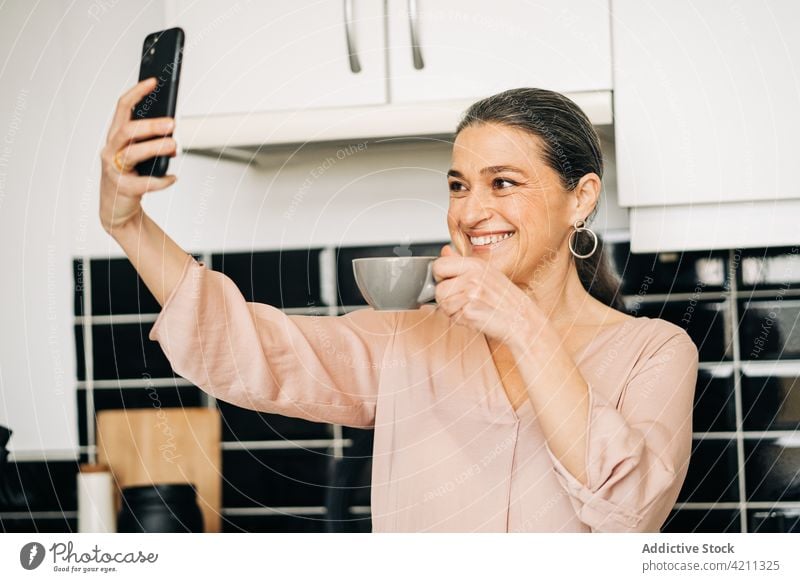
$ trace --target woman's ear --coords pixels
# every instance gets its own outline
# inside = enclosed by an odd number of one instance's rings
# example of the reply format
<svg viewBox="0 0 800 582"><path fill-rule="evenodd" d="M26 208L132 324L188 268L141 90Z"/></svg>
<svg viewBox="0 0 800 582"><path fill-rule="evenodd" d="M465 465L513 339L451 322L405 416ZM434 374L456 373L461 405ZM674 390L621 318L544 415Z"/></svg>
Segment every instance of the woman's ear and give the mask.
<svg viewBox="0 0 800 582"><path fill-rule="evenodd" d="M595 173L591 172L586 174L580 179L578 184L574 190L575 196L576 208L575 206L576 215L573 221L579 218L584 219L589 216L597 205L602 187L602 183L600 177Z"/></svg>

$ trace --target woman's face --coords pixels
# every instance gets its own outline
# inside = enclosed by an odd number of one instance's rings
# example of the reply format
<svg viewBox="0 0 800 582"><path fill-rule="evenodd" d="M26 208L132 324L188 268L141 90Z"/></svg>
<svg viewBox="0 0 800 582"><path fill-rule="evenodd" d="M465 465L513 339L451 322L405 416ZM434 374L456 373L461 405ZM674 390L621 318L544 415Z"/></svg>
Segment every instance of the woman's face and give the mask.
<svg viewBox="0 0 800 582"><path fill-rule="evenodd" d="M484 123L468 127L461 131L455 140L448 180L450 195L448 225L451 239L461 255L478 257L489 262L518 285L531 284L538 267L564 251L567 236L574 220L586 216L578 214L577 199L565 191L556 172L547 166L542 159L539 138L521 130L501 125Z"/></svg>

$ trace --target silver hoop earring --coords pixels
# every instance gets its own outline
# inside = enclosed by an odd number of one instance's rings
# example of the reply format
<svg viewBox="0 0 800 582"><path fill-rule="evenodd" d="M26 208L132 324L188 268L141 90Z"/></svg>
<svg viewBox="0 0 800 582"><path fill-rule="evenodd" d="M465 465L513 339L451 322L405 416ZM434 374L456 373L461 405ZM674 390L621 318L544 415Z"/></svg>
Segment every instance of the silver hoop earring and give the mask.
<svg viewBox="0 0 800 582"><path fill-rule="evenodd" d="M591 229L585 226L585 220L579 219L574 222L574 230L570 235L568 241L569 249L573 256L580 259L585 259L591 257L595 252L598 246L598 237ZM579 232L586 232L592 235L593 241L593 246L590 252L586 254L579 254L575 249L573 243L573 237Z"/></svg>

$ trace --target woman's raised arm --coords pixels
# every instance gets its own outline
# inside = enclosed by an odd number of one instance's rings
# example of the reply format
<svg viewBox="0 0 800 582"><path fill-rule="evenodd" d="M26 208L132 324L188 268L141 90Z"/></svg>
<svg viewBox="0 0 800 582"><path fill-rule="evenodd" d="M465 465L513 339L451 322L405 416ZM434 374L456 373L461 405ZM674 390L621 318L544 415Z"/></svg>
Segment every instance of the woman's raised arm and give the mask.
<svg viewBox="0 0 800 582"><path fill-rule="evenodd" d="M169 118L131 121L131 110L154 86L153 80L142 81L120 98L101 156L100 219L105 230L119 243L151 293L163 308L148 337L159 342L175 371L213 396L241 407L323 422L365 427L372 426L384 353L396 324L396 314L363 309L344 316L288 316L275 307L246 301L232 280L200 263L180 247L142 210L141 199L145 193L173 185L175 177L140 177L133 168L137 163L157 155L174 155L176 146L170 135L175 122Z"/></svg>
<svg viewBox="0 0 800 582"><path fill-rule="evenodd" d="M101 155L102 168L100 186L99 216L102 226L120 245L150 291L162 307L176 285L188 255L157 225L142 211L141 200L145 193L170 187L177 178L173 175L160 177L140 176L133 168L137 163L158 155L175 156L176 144L171 135L175 121L170 118L131 120L131 109L155 87L155 78L140 82L120 98Z"/></svg>

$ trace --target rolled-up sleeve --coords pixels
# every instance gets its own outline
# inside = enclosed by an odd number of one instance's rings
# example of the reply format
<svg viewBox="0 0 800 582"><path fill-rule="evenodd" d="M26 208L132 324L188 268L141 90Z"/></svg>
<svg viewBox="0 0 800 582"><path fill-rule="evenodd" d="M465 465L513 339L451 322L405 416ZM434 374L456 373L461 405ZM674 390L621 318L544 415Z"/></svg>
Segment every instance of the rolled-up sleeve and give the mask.
<svg viewBox="0 0 800 582"><path fill-rule="evenodd" d="M397 313L360 309L342 316L288 315L273 306L246 301L235 283L225 275L188 256L178 283L169 296L149 333L149 338L158 342L175 372L218 399L246 408L319 422L326 422L358 427L374 426L375 406L384 354L396 327Z"/></svg>
<svg viewBox="0 0 800 582"><path fill-rule="evenodd" d="M698 369L698 350L686 332L681 331L668 338L654 351L632 376L624 388L618 407L607 400L589 383L589 411L586 438L585 460L587 483L583 484L570 473L547 446L557 477L568 493L579 518L595 532L657 532L663 524L675 502L686 475L691 450L692 428L692 409Z"/></svg>

